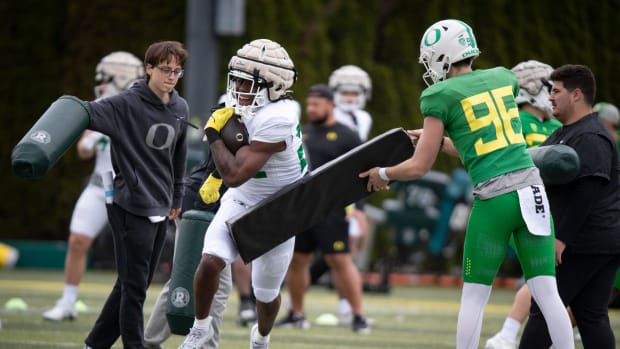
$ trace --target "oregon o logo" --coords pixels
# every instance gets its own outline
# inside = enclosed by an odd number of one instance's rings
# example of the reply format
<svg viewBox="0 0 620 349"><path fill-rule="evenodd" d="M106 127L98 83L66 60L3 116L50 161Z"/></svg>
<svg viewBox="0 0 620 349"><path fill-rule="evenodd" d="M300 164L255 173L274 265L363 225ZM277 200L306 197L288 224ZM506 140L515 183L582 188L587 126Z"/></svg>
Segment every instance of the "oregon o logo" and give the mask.
<svg viewBox="0 0 620 349"><path fill-rule="evenodd" d="M427 46L431 46L435 44L439 41L441 36L441 30L436 28L428 32L424 39L424 44ZM434 34L434 36L431 35Z"/></svg>
<svg viewBox="0 0 620 349"><path fill-rule="evenodd" d="M159 123L157 124L153 124L149 129L145 140L147 145L152 148L159 150L169 148L173 144L175 136L175 131L173 127L167 124L163 123ZM159 132L159 137L156 136Z"/></svg>
<svg viewBox="0 0 620 349"><path fill-rule="evenodd" d="M182 287L177 287L171 292L170 296L170 300L173 306L180 308L184 307L188 305L190 300L190 296L188 291L186 288Z"/></svg>
<svg viewBox="0 0 620 349"><path fill-rule="evenodd" d="M51 137L49 133L48 132L39 130L40 131L35 131L29 135L30 139L36 142L43 144L47 144L51 142Z"/></svg>
<svg viewBox="0 0 620 349"><path fill-rule="evenodd" d="M340 251L344 250L345 246L345 243L342 241L338 240L333 243L333 247L334 251Z"/></svg>

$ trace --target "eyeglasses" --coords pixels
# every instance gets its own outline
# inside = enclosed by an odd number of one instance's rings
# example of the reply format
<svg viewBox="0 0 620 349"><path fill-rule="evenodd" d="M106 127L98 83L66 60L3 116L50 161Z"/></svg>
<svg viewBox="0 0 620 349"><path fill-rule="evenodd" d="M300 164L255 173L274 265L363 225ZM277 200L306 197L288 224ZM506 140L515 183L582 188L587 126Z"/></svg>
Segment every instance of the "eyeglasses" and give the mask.
<svg viewBox="0 0 620 349"><path fill-rule="evenodd" d="M164 67L156 66L157 70L158 69L164 74L169 77L171 74L179 78L183 77L184 71L183 69L173 69L169 67L165 66Z"/></svg>

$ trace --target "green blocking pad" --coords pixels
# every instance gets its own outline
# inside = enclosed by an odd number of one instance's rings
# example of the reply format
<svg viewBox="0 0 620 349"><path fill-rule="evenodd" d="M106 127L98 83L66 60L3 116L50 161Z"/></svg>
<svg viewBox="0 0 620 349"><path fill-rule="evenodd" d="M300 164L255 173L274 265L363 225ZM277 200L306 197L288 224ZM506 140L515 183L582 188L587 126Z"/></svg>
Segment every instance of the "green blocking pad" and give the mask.
<svg viewBox="0 0 620 349"><path fill-rule="evenodd" d="M84 130L88 127L90 118L85 102L73 96L63 96L54 101L50 106L13 149L11 157L12 167L16 174L23 177L39 177L45 174L79 138Z"/></svg>
<svg viewBox="0 0 620 349"><path fill-rule="evenodd" d="M348 205L369 195L366 186L367 180L359 178L358 174L376 166L392 166L411 157L414 150L409 136L401 127L388 131L355 148L309 173L301 179L275 193L241 215L230 219L227 223L243 260L248 263L286 240L318 223L331 212L343 209Z"/></svg>
<svg viewBox="0 0 620 349"><path fill-rule="evenodd" d="M530 148L528 149L534 163L538 168L544 183L547 185L556 185L565 184L573 180L578 174L580 170L580 160L578 155L574 149L569 146L562 144L556 144Z"/></svg>
<svg viewBox="0 0 620 349"><path fill-rule="evenodd" d="M185 212L182 216L181 222L177 232L173 262L173 267L170 280L166 316L171 332L178 335L187 335L194 322L194 296L193 287L194 275L202 255L204 236L207 229L213 218L213 213L205 211L195 210L190 210Z"/></svg>

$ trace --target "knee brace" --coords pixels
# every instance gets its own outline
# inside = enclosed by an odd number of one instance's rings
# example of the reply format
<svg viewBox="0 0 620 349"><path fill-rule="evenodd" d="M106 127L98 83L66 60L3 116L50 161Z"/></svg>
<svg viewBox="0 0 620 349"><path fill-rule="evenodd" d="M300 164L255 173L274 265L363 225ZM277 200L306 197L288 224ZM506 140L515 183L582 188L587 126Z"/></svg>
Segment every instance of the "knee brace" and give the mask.
<svg viewBox="0 0 620 349"><path fill-rule="evenodd" d="M264 303L272 302L278 295L286 274L293 254L294 244L294 239L290 239L256 259L252 263L252 284L256 299Z"/></svg>
<svg viewBox="0 0 620 349"><path fill-rule="evenodd" d="M263 303L269 303L275 300L279 294L280 290L279 288L275 289L255 288L254 289L254 293L257 300Z"/></svg>

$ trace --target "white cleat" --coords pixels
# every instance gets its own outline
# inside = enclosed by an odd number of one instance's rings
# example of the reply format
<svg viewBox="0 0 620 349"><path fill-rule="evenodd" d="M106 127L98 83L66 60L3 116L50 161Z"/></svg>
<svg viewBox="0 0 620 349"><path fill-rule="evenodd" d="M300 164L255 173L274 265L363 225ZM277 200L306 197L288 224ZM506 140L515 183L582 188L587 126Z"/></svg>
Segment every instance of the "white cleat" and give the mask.
<svg viewBox="0 0 620 349"><path fill-rule="evenodd" d="M349 326L352 324L353 320L353 313L350 311L346 311L348 312L339 312L338 315L338 321L340 326Z"/></svg>
<svg viewBox="0 0 620 349"><path fill-rule="evenodd" d="M185 340L178 349L201 349L209 339L213 336L214 332L210 325L207 329L201 328L192 327L189 333L186 337Z"/></svg>
<svg viewBox="0 0 620 349"><path fill-rule="evenodd" d="M53 308L43 313L43 318L47 320L53 321L74 320L77 316L77 312L74 305L68 305L64 304L59 301Z"/></svg>
<svg viewBox="0 0 620 349"><path fill-rule="evenodd" d="M484 348L487 349L516 349L516 343L515 341L511 341L502 336L498 333L496 335L487 340L487 341Z"/></svg>
<svg viewBox="0 0 620 349"><path fill-rule="evenodd" d="M251 330L250 343L250 349L268 349L269 347L270 335L264 336L263 338L258 331L258 324L254 324ZM262 337L262 339L261 338L257 337Z"/></svg>

